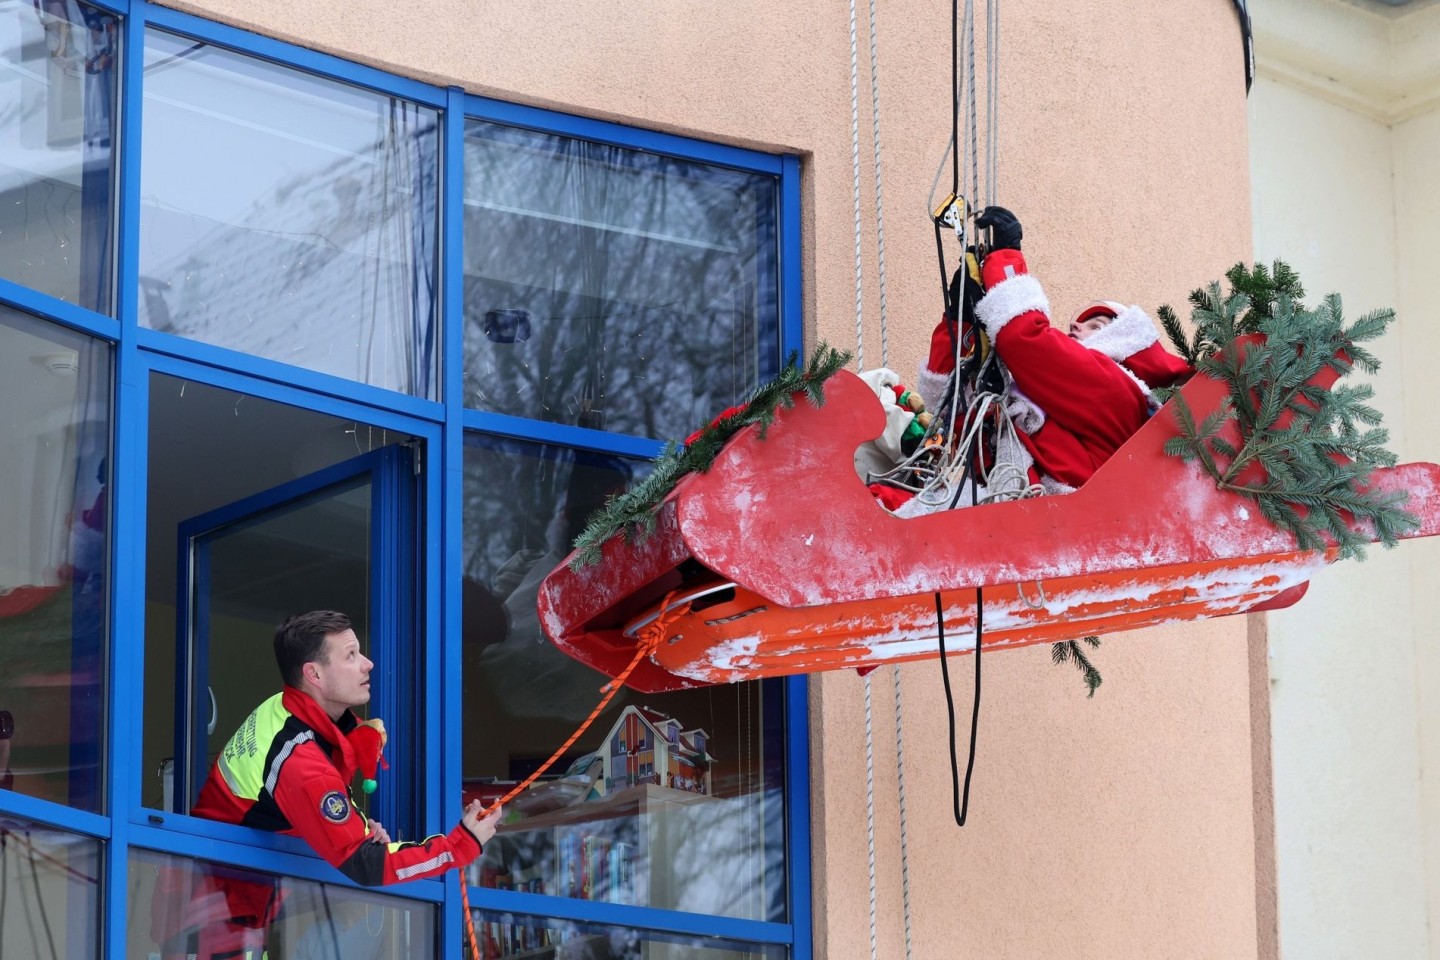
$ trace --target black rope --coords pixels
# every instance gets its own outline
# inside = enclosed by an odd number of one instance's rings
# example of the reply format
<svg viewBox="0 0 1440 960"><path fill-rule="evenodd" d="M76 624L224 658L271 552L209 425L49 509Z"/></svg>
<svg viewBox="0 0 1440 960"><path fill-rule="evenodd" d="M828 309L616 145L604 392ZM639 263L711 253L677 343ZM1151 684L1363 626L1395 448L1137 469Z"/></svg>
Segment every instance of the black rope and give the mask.
<svg viewBox="0 0 1440 960"><path fill-rule="evenodd" d="M982 686L983 610L983 586L977 588L974 657L974 687L968 756L963 786L963 791L960 783L956 745L956 727L954 703L945 644L943 608L940 592L935 593L939 655L946 699L951 763L953 816L958 826L964 827L968 813L968 805L977 747L978 723ZM977 428L950 506L954 510L967 476L970 480L972 508L978 505L978 449L980 432Z"/></svg>
<svg viewBox="0 0 1440 960"><path fill-rule="evenodd" d="M943 229L939 218L933 218L935 239L938 259L945 315L948 318L953 316L950 289L950 285L947 281L948 273L946 267L943 240Z"/></svg>
<svg viewBox="0 0 1440 960"><path fill-rule="evenodd" d="M952 782L952 802L954 819L958 826L964 826L968 815L968 803L976 753L982 676L981 657L983 630L983 587L977 589L974 692L968 757L962 789L958 768L955 709L945 644L942 598L938 591L935 595L939 652L944 689L946 697Z"/></svg>
<svg viewBox="0 0 1440 960"><path fill-rule="evenodd" d="M958 768L955 710L945 645L943 606L941 592L935 593L939 655L947 707L952 784L953 813L957 825L964 827L968 813L969 794L976 752L981 686L981 653L983 629L983 588L977 588L975 648L975 681L968 758L962 791ZM956 275L947 282L941 218L935 217L935 235L946 317L952 325L957 347L964 327L965 314L968 267L964 249ZM960 202L960 152L959 123L961 100L959 69L960 51L960 0L952 2L951 58L952 72L952 175L951 202ZM978 423L974 440L963 465L950 505L954 510L967 477L971 480L972 506L978 504L978 439L980 432ZM971 378L971 367L979 355L978 344L969 357L952 371L950 387L957 379L960 384L958 408L951 411L950 423L953 438L956 422L963 424L967 405L962 385ZM976 377L989 365L987 357ZM947 404L952 391L947 389Z"/></svg>

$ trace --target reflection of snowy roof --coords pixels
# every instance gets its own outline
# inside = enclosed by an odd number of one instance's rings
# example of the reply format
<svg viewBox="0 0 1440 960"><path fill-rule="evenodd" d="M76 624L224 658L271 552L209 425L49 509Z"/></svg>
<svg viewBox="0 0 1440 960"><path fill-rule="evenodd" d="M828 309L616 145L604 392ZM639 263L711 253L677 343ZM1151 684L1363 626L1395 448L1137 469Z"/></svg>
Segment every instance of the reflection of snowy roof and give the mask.
<svg viewBox="0 0 1440 960"><path fill-rule="evenodd" d="M436 353L421 346L434 330L438 209L438 114L431 109L253 61L217 48L171 53L168 38L152 38L147 48L141 260L142 317L147 326L245 352L398 390L425 392Z"/></svg>

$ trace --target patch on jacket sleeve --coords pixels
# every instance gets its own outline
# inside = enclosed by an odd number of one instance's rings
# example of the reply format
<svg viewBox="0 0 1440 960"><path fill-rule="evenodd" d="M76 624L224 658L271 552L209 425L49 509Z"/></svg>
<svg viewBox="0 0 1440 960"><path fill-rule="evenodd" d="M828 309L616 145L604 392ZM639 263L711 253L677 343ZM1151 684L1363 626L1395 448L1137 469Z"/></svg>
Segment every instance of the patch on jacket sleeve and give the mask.
<svg viewBox="0 0 1440 960"><path fill-rule="evenodd" d="M351 806L344 794L339 791L331 791L321 798L319 805L321 815L328 821L335 824L343 824L349 819L351 812Z"/></svg>

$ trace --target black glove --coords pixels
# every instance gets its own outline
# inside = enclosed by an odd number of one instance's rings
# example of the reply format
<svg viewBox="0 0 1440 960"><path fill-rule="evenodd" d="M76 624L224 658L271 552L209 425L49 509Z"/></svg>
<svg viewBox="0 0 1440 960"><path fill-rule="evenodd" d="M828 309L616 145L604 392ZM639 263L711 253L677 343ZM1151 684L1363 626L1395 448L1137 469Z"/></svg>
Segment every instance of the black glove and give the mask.
<svg viewBox="0 0 1440 960"><path fill-rule="evenodd" d="M981 211L974 221L977 228L992 228L991 250L1009 249L1020 250L1023 233L1022 226L1013 213L1004 207L990 206Z"/></svg>

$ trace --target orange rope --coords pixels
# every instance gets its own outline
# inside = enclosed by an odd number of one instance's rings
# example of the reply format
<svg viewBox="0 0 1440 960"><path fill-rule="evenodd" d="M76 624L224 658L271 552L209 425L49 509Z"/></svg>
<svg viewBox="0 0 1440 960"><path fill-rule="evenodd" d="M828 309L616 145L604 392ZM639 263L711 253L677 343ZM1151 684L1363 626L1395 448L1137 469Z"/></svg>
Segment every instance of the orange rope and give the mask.
<svg viewBox="0 0 1440 960"><path fill-rule="evenodd" d="M608 683L601 688L604 695L598 704L563 744L536 770L483 812L482 819L527 789L559 759L589 727L605 709L640 662L658 647L669 624L689 610L689 602L681 604L671 610L667 610L676 591L670 591L660 605L660 613L654 621L639 630L637 650L631 662ZM459 874L463 909L472 960L480 960L481 956L474 927L474 922L468 898L468 884L463 869Z"/></svg>

